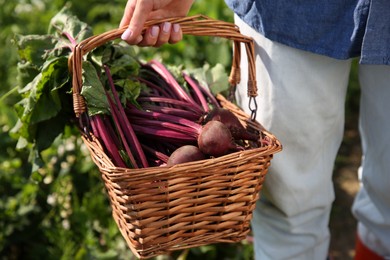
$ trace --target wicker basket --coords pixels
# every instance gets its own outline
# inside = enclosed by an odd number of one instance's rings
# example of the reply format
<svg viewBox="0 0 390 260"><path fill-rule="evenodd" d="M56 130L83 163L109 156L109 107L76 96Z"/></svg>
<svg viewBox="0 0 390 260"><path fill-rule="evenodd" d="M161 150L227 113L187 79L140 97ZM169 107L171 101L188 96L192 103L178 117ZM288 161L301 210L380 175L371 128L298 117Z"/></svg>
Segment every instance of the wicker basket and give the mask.
<svg viewBox="0 0 390 260"><path fill-rule="evenodd" d="M275 136L268 132L236 106L218 94L217 98L222 106L234 112L243 123L254 130L258 130L263 138L267 138L269 142L267 146L233 153L221 157L176 165L171 167L153 167L137 169L121 168L114 165L97 139L90 133L81 135L93 159L100 171L111 203L113 217L133 253L139 258L148 258L176 250L195 247L207 244L223 242L238 242L244 239L250 230L250 221L269 166L274 153L279 152L282 148ZM248 95L252 97L256 96L256 87L253 44L251 38L241 35L237 27L230 23L214 20L204 16L176 18L149 22L146 27L166 21L180 24L184 34L224 37L234 41L234 55L230 83L234 85L239 81L240 47L241 43L245 44L249 62L249 74ZM119 38L125 28L121 28L91 37L78 44L69 60L69 64L73 81L74 111L79 118L82 126L87 118L86 107L83 98L80 94L82 84L81 67L83 56L95 48L109 41Z"/></svg>

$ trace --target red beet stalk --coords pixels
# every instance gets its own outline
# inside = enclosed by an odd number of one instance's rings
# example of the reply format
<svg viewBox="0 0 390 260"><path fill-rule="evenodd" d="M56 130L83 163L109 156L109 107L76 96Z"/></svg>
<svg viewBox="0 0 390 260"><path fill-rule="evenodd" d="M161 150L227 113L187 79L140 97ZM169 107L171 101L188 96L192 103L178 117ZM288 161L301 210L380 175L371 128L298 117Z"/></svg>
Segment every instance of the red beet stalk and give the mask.
<svg viewBox="0 0 390 260"><path fill-rule="evenodd" d="M104 66L105 70L116 104L117 110L118 108L118 113L116 119L123 131L124 136L130 143L132 150L135 154L141 163L142 167L148 167L148 163L144 153L135 133L125 113L124 109L121 104L118 93L115 88L111 74L109 68L106 66ZM129 150L130 155L132 154ZM109 95L107 95L109 99Z"/></svg>

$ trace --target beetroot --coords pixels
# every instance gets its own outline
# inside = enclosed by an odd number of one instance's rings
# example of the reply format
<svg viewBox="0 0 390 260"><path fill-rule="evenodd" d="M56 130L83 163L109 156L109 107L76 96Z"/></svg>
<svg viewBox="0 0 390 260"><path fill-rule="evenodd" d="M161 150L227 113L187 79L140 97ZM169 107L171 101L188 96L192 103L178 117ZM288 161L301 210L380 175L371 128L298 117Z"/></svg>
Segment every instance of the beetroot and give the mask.
<svg viewBox="0 0 390 260"><path fill-rule="evenodd" d="M198 137L198 145L200 150L204 153L208 155L214 156L216 157L224 155L232 151L237 151L243 149L235 143L230 131L222 122L218 121L208 121L203 127Z"/></svg>
<svg viewBox="0 0 390 260"><path fill-rule="evenodd" d="M174 151L169 158L167 162L167 166L171 166L182 163L206 159L206 155L202 153L199 148L193 145L183 145Z"/></svg>
<svg viewBox="0 0 390 260"><path fill-rule="evenodd" d="M243 140L258 141L259 137L259 136L255 134L250 132L243 126L239 120L230 110L222 108L217 108L217 107L212 110L205 116L204 121L207 122L213 120L219 121L223 123L230 131L234 139L239 140Z"/></svg>

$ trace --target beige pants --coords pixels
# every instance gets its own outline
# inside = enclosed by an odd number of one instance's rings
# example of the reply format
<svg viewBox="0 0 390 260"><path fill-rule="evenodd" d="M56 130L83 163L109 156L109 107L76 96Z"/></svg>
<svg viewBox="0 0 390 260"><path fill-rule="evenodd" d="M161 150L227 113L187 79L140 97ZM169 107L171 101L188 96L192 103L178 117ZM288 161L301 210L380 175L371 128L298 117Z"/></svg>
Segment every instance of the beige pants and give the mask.
<svg viewBox="0 0 390 260"><path fill-rule="evenodd" d="M261 200L258 202L252 223L255 239L255 255L258 260L276 260L281 259L318 260L325 259L328 253L330 237L328 225L330 212L334 196L332 177L334 162L343 137L344 123L344 107L351 64L351 60L338 60L288 47L265 38L236 17L236 22L242 33L254 38L255 44L258 91L257 103L258 107L257 120L261 123L279 139L283 145L283 151L275 155L265 182ZM365 173L371 191L381 188L375 195L375 201L371 200L366 192L361 192L355 208L356 215L364 226L369 226L377 246L374 250L383 255L389 254L390 238L390 115L386 116L390 111L390 66L360 66L363 97L362 104L363 138L367 143L364 147L368 156L365 161L369 172ZM249 113L246 89L246 74L242 73L242 81L237 90L237 100L240 106ZM247 71L245 51L242 55L242 70ZM371 182L373 173L378 177L375 183ZM362 240L368 245L372 245L368 242L362 234ZM359 207L364 202L365 207Z"/></svg>

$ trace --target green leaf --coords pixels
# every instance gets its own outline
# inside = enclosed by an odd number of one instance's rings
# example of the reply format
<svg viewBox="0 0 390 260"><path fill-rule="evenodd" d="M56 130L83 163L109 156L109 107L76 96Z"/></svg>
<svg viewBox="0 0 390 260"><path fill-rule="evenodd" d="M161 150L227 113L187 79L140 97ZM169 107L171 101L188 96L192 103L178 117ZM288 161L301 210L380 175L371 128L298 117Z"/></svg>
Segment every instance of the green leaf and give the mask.
<svg viewBox="0 0 390 260"><path fill-rule="evenodd" d="M33 181L37 183L41 183L43 181L43 177L38 171L34 171L31 175L30 177Z"/></svg>
<svg viewBox="0 0 390 260"><path fill-rule="evenodd" d="M62 114L56 114L58 115L47 120L41 122L37 125L36 136L35 134L36 144L36 149L40 152L50 147L51 145L58 136L63 133L66 123L68 123L68 119Z"/></svg>
<svg viewBox="0 0 390 260"><path fill-rule="evenodd" d="M109 104L106 95L104 87L98 76L98 74L95 68L92 63L88 61L84 61L82 66L83 68L83 85L82 89L81 94L85 99L88 107L88 112L90 115L101 114L109 114Z"/></svg>
<svg viewBox="0 0 390 260"><path fill-rule="evenodd" d="M126 104L126 102L131 102L131 103L136 105L138 104L136 100L138 97L141 91L141 84L140 82L128 79L123 79L119 80L116 80L114 85L122 87L123 90L118 93L122 94L120 98L122 103L122 104Z"/></svg>
<svg viewBox="0 0 390 260"><path fill-rule="evenodd" d="M188 70L190 74L192 74L199 82L202 85L209 88L214 95L228 91L229 87L228 76L225 69L223 65L218 63L214 67L210 67L210 65L206 63L203 67L199 68L191 69Z"/></svg>
<svg viewBox="0 0 390 260"><path fill-rule="evenodd" d="M213 94L221 93L226 91L229 89L229 85L228 76L225 70L224 66L219 63L212 67L208 74L208 79L210 79L208 82L209 85Z"/></svg>
<svg viewBox="0 0 390 260"><path fill-rule="evenodd" d="M20 35L15 35L15 42L18 49L19 56L23 63L22 64L28 63L30 67L31 66L37 69L40 69L46 61L49 50L53 49L56 43L55 38L51 35L28 35L24 36Z"/></svg>
<svg viewBox="0 0 390 260"><path fill-rule="evenodd" d="M41 73L36 76L21 92L21 94L26 97L16 104L15 108L20 119L20 123L13 129L13 133L17 133L30 142L36 139L35 135L37 130L36 124L54 117L58 115L62 108L62 102L58 90L68 82L69 77L67 73L67 58L61 57L45 63Z"/></svg>
<svg viewBox="0 0 390 260"><path fill-rule="evenodd" d="M29 84L40 72L46 61L50 52L55 46L55 38L50 35L28 35L24 36L20 35L16 35L14 39L15 44L18 49L19 58L20 60L17 65L18 73L17 80L20 86L25 86Z"/></svg>
<svg viewBox="0 0 390 260"><path fill-rule="evenodd" d="M134 50L129 46L125 46L121 44L113 44L107 47L104 51L102 57L101 63L109 66L111 74L115 78L123 79L138 75L141 66L139 62L135 57Z"/></svg>
<svg viewBox="0 0 390 260"><path fill-rule="evenodd" d="M68 34L71 38L77 42L79 42L93 35L92 29L89 25L85 23L80 21L77 16L73 15L68 5L65 5L62 10L58 13L51 19L50 26L48 32L50 34L56 35L59 37L64 37L67 41L69 37L65 34ZM62 43L59 41L59 46Z"/></svg>
<svg viewBox="0 0 390 260"><path fill-rule="evenodd" d="M27 147L28 146L28 142L25 138L21 136L21 138L20 136L16 145L16 148L19 149L23 149ZM15 132L19 131L18 128L19 127L22 125L20 123L16 125L14 129Z"/></svg>
<svg viewBox="0 0 390 260"><path fill-rule="evenodd" d="M40 153L37 149L32 148L30 152L29 160L32 164L32 168L31 171L32 173L37 172L40 168L44 167L45 163L42 159L42 157Z"/></svg>
<svg viewBox="0 0 390 260"><path fill-rule="evenodd" d="M21 88L27 86L28 86L29 83L34 80L35 77L40 73L40 69L28 62L26 62L22 61L18 63L17 68L18 75L17 76L17 83L20 89Z"/></svg>

